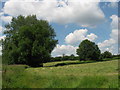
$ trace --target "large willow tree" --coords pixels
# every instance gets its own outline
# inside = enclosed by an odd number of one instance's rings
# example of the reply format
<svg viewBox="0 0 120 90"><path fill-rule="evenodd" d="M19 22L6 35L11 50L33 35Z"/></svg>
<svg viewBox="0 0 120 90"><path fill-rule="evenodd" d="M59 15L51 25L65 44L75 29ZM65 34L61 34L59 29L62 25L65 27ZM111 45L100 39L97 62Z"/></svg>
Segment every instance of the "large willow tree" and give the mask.
<svg viewBox="0 0 120 90"><path fill-rule="evenodd" d="M11 23L5 26L7 31L5 32L6 38L3 42L3 63L14 64L19 64L24 63L31 66L38 66L43 63L48 61L49 60L50 60L51 53L55 46L56 46L57 42L57 40L55 40L55 37L56 35L53 28L51 27L47 21L41 20L37 20L36 16L32 15L34 16L26 16L28 17L20 16L16 17L18 18L13 18Z"/></svg>

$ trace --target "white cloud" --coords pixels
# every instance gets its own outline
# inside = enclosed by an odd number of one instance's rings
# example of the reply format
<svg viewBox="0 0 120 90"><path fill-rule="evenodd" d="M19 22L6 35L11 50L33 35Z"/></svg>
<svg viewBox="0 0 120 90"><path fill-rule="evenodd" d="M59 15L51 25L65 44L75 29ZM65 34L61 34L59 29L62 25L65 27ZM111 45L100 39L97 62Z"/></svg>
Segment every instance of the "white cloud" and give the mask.
<svg viewBox="0 0 120 90"><path fill-rule="evenodd" d="M68 44L75 45L79 44L82 40L88 39L89 40L94 41L97 37L95 34L91 33L87 35L88 30L86 29L78 29L80 30L76 30L72 33L68 34L65 38L65 42Z"/></svg>
<svg viewBox="0 0 120 90"><path fill-rule="evenodd" d="M71 55L72 54L76 55L76 49L79 47L75 47L70 45L60 45L58 44L52 52L52 56L55 56L53 57L58 56L62 56L63 54L67 55Z"/></svg>
<svg viewBox="0 0 120 90"><path fill-rule="evenodd" d="M0 12L0 16L4 15L4 13L2 12Z"/></svg>
<svg viewBox="0 0 120 90"><path fill-rule="evenodd" d="M102 43L98 43L98 45L100 48L107 47L108 47L116 43L116 41L115 40L111 38L111 39L103 41Z"/></svg>
<svg viewBox="0 0 120 90"><path fill-rule="evenodd" d="M2 25L2 21L4 21L6 23L10 23L12 19L12 16L5 16L3 11L1 12L0 13L0 20Z"/></svg>
<svg viewBox="0 0 120 90"><path fill-rule="evenodd" d="M112 19L111 26L112 32L111 30L110 38L108 40L104 40L103 42L98 43L98 45L102 52L106 51L106 50L110 51L114 54L118 53L118 44L119 42L118 41L120 38L118 38L118 33L119 35L118 28L118 16L116 15L112 15L110 18Z"/></svg>
<svg viewBox="0 0 120 90"><path fill-rule="evenodd" d="M34 2L26 2L22 0L23 1L15 0L10 0L6 2L3 10L4 10L5 13L14 16L23 15L27 16L26 15L36 14L37 18L40 19L44 19L53 22L65 24L68 23L74 23L78 24L82 26L95 26L100 23L103 22L105 17L103 12L102 11L99 6L99 2L91 2L95 0L89 0L91 1L86 0L81 2L80 0L70 1L72 0L62 0L56 1L58 0L52 0L51 2L48 0L42 0L38 2L34 0L31 0ZM100 0L96 0L98 1Z"/></svg>
<svg viewBox="0 0 120 90"><path fill-rule="evenodd" d="M114 39L116 42L117 44L118 40L118 36L119 32L118 34L118 29L113 29L110 35L112 39Z"/></svg>
<svg viewBox="0 0 120 90"><path fill-rule="evenodd" d="M85 37L87 38L85 39L91 40L89 41L94 41L98 36L92 33L91 33Z"/></svg>
<svg viewBox="0 0 120 90"><path fill-rule="evenodd" d="M110 35L110 39L106 40L105 39L102 43L98 43L99 47L101 48L105 47L109 47L113 45L118 43L118 30L114 29L113 29Z"/></svg>
<svg viewBox="0 0 120 90"><path fill-rule="evenodd" d="M88 30L86 29L79 29L81 30L76 30L72 33L68 34L65 38L65 42L68 44L76 44L78 42L82 41L85 37L86 35Z"/></svg>
<svg viewBox="0 0 120 90"><path fill-rule="evenodd" d="M2 20L6 23L10 23L12 19L12 16L1 16L1 20Z"/></svg>
<svg viewBox="0 0 120 90"><path fill-rule="evenodd" d="M113 29L118 29L118 16L117 15L113 15L110 17L112 20L111 24L112 28Z"/></svg>

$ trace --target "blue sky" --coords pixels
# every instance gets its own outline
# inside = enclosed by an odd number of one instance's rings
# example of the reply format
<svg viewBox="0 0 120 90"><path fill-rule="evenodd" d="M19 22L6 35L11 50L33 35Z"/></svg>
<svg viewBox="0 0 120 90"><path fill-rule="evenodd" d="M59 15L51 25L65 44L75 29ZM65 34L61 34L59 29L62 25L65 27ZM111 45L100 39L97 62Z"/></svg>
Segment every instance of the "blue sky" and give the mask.
<svg viewBox="0 0 120 90"><path fill-rule="evenodd" d="M113 14L118 15L118 8L116 7L113 8L109 7L106 6L106 7L103 8L103 6L105 6L105 3L110 4L107 2L100 2L99 5L100 3L100 7L103 11L105 15L105 19L108 21L104 22L103 22L100 24L95 28L90 28L88 27L86 28L90 30L87 32L92 33L90 32L94 33L100 37L95 41L97 42L102 41L106 39L108 39L111 37L109 36L111 32L111 28L110 24L112 20L111 21L110 16L115 15ZM57 39L59 40L59 44L62 44L60 45L65 44L66 44L64 41L65 36L66 36L70 33L75 31L73 30L79 29L83 29L86 27L82 27L78 25L74 24L65 24L66 25L62 24L64 25L56 23L51 23L51 24L54 28L57 35ZM67 25L67 29L65 26Z"/></svg>
<svg viewBox="0 0 120 90"><path fill-rule="evenodd" d="M114 37L118 37L118 29L116 24L118 23L118 9L117 2L101 2L98 0L98 2L84 2L79 3L79 1L73 2L69 0L61 0L55 1L57 0L51 0L53 1L52 3L49 1L45 0L38 2L37 2L34 0L32 0L32 4L31 2L23 2L25 1L20 2L16 0L16 2L15 2L11 0L8 1L3 3L3 5L0 5L1 10L0 11L1 20L2 22L1 27L3 27L1 30L5 30L4 29L4 24L9 23L10 23L12 17L15 17L19 15L24 15L24 16L32 14L36 14L37 18L39 19L43 19L48 20L54 29L56 33L56 39L58 39L58 44L52 53L52 56L58 56L64 54L69 55L73 54L76 55L76 49L77 49L80 42L85 39L88 39L95 42L98 45L102 52L104 52L106 49L114 54L116 54L118 53L117 49L118 51L117 43L118 45L117 39ZM66 6L66 1L69 4L67 5ZM1 38L3 38L3 36L1 33ZM57 6L61 6L62 7L57 7Z"/></svg>

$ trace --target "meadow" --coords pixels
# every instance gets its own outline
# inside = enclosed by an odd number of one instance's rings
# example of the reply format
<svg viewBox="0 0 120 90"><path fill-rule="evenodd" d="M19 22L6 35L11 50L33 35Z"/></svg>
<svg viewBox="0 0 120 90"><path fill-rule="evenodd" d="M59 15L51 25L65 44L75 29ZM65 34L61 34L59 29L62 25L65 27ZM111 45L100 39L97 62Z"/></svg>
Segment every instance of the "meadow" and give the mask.
<svg viewBox="0 0 120 90"><path fill-rule="evenodd" d="M2 87L2 56L0 56L0 90Z"/></svg>
<svg viewBox="0 0 120 90"><path fill-rule="evenodd" d="M7 65L9 66L4 65L3 68L4 71L3 76L3 80L2 84L3 88L118 88L118 60L103 61L97 62L85 61L87 62L77 61L79 60L72 61L68 60L70 61L61 61L44 63L44 67L33 68L26 65Z"/></svg>

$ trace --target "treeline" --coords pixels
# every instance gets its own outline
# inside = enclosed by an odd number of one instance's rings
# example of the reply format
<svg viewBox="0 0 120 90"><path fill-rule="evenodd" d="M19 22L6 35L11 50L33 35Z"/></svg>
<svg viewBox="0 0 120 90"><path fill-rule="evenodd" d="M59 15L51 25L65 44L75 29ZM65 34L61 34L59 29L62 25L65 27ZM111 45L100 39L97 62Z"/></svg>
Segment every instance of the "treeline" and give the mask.
<svg viewBox="0 0 120 90"><path fill-rule="evenodd" d="M50 63L51 62L57 61L61 61L74 60L79 60L79 56L74 56L73 54L69 56L67 55L55 57L51 57Z"/></svg>
<svg viewBox="0 0 120 90"><path fill-rule="evenodd" d="M74 56L73 54L69 56L67 55L59 56L55 57L51 57L50 61L49 62L61 61L74 60L79 60L79 56ZM105 52L101 54L100 58L101 62L103 60L109 60L116 59L120 59L120 54L116 55L112 55L111 52L107 51L105 51Z"/></svg>

